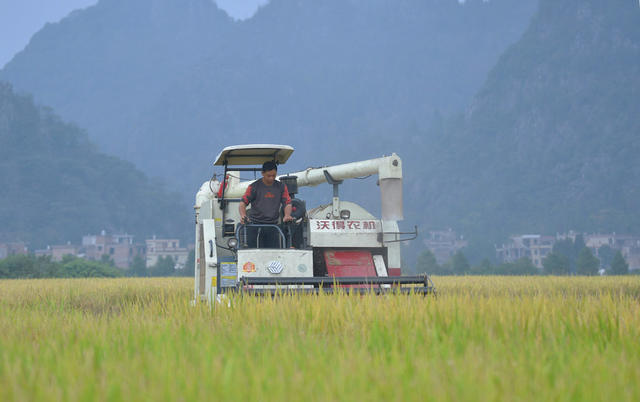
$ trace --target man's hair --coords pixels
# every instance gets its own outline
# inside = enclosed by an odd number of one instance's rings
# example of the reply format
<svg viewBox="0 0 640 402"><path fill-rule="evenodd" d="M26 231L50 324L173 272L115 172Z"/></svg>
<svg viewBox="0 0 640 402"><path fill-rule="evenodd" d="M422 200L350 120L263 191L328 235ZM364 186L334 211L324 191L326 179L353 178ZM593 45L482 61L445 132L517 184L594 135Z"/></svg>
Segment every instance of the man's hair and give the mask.
<svg viewBox="0 0 640 402"><path fill-rule="evenodd" d="M266 171L276 170L277 172L277 164L273 161L266 161L262 166L262 172L268 172Z"/></svg>

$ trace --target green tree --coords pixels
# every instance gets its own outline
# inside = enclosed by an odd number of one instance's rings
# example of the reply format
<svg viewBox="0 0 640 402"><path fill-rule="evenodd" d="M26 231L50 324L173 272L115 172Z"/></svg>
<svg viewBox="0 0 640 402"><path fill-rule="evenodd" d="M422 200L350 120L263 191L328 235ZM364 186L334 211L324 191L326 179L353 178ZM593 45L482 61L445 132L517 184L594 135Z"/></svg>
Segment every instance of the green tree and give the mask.
<svg viewBox="0 0 640 402"><path fill-rule="evenodd" d="M146 263L144 259L140 255L136 255L133 260L129 269L129 276L144 277L148 276L148 271L146 267Z"/></svg>
<svg viewBox="0 0 640 402"><path fill-rule="evenodd" d="M585 246L584 240L583 236L579 234L580 235L576 235L575 240L571 240L570 237L556 242L553 247L553 252L560 254L566 257L569 265L568 272L566 273L576 273L576 263L580 252Z"/></svg>
<svg viewBox="0 0 640 402"><path fill-rule="evenodd" d="M438 269L433 273L436 275L453 275L451 260L450 260L438 266Z"/></svg>
<svg viewBox="0 0 640 402"><path fill-rule="evenodd" d="M569 274L570 267L569 258L563 254L553 251L546 256L543 261L544 273L552 275L565 275Z"/></svg>
<svg viewBox="0 0 640 402"><path fill-rule="evenodd" d="M573 242L570 238L566 238L566 239L559 240L554 243L552 251L557 254L559 254L563 255L568 258L572 257L573 251Z"/></svg>
<svg viewBox="0 0 640 402"><path fill-rule="evenodd" d="M593 255L591 251L588 247L584 247L580 252L577 259L576 264L576 273L580 275L597 275L600 265L600 261Z"/></svg>
<svg viewBox="0 0 640 402"><path fill-rule="evenodd" d="M55 277L59 268L59 263L52 262L50 256L42 257L35 257L32 255L13 255L1 260L0 261L0 278L9 278L13 279L18 278L38 278Z"/></svg>
<svg viewBox="0 0 640 402"><path fill-rule="evenodd" d="M432 274L437 273L441 270L432 251L428 249L426 249L418 256L416 264L415 272L419 274L422 273Z"/></svg>
<svg viewBox="0 0 640 402"><path fill-rule="evenodd" d="M451 259L443 264L439 264L436 270L432 272L435 275L453 275L453 271L451 268Z"/></svg>
<svg viewBox="0 0 640 402"><path fill-rule="evenodd" d="M75 255L69 254L67 254L63 256L60 262L63 264L65 264L74 260L77 258Z"/></svg>
<svg viewBox="0 0 640 402"><path fill-rule="evenodd" d="M473 266L471 269L471 273L475 275L489 275L494 273L495 268L492 264L490 260L488 258L484 258L480 263L478 266Z"/></svg>
<svg viewBox="0 0 640 402"><path fill-rule="evenodd" d="M175 263L174 259L170 256L162 257L161 255L158 259L156 264L151 268L151 272L152 276L173 276L175 273Z"/></svg>
<svg viewBox="0 0 640 402"><path fill-rule="evenodd" d="M613 258L611 265L611 271L610 271L612 275L625 275L629 273L629 268L628 264L625 260L620 250L617 250Z"/></svg>
<svg viewBox="0 0 640 402"><path fill-rule="evenodd" d="M608 245L604 245L600 247L599 246L597 254L601 262L601 266L606 269L610 268L613 258L615 254L614 250Z"/></svg>
<svg viewBox="0 0 640 402"><path fill-rule="evenodd" d="M453 274L458 275L462 275L466 274L470 272L470 266L467 259L462 251L458 250L451 258L451 269Z"/></svg>
<svg viewBox="0 0 640 402"><path fill-rule="evenodd" d="M95 261L90 261L79 258L75 258L67 262L60 267L57 277L66 277L70 278L81 277L118 277L122 276L121 270L109 264Z"/></svg>
<svg viewBox="0 0 640 402"><path fill-rule="evenodd" d="M100 260L101 263L104 264L112 266L115 266L115 263L113 259L110 255L106 254L102 254Z"/></svg>
<svg viewBox="0 0 640 402"><path fill-rule="evenodd" d="M517 260L517 261L512 264L512 268L511 275L534 275L538 274L538 269L532 262L529 258L524 257Z"/></svg>
<svg viewBox="0 0 640 402"><path fill-rule="evenodd" d="M190 250L188 256L185 266L182 273L185 276L194 276L195 272L195 250Z"/></svg>
<svg viewBox="0 0 640 402"><path fill-rule="evenodd" d="M586 246L583 235L582 234L578 234L577 236L576 234L573 244L572 256L575 256L577 262L577 259L579 255L583 250Z"/></svg>
<svg viewBox="0 0 640 402"><path fill-rule="evenodd" d="M538 268L532 263L530 259L526 257L523 257L514 262L504 263L494 267L489 274L502 275L535 275L539 274Z"/></svg>
<svg viewBox="0 0 640 402"><path fill-rule="evenodd" d="M122 276L121 271L114 267L95 261L89 261L72 256L65 256L61 262L53 262L50 257L36 257L32 255L15 255L0 261L0 278L42 278L63 277L67 278L76 277L115 277Z"/></svg>

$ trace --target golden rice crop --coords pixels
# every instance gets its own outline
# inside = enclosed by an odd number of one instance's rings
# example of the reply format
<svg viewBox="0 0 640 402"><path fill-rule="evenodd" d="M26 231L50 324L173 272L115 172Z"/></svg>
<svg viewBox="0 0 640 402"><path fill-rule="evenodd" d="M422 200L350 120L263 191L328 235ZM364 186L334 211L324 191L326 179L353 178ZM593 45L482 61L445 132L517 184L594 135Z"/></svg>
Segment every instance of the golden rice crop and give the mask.
<svg viewBox="0 0 640 402"><path fill-rule="evenodd" d="M640 277L603 278L523 277L435 277L439 298L415 296L307 296L273 299L235 298L230 307L191 306L192 279L93 279L0 281L0 400L309 400L640 400Z"/></svg>

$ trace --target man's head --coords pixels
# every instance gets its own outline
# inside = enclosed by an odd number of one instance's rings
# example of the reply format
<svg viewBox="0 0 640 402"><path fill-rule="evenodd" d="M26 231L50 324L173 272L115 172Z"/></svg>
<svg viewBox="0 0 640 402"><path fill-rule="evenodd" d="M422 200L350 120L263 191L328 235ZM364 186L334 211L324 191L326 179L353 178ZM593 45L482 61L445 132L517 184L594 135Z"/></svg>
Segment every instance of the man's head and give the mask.
<svg viewBox="0 0 640 402"><path fill-rule="evenodd" d="M272 161L268 161L263 164L262 169L263 182L267 185L272 185L274 182L276 178L277 172L277 165L276 163Z"/></svg>

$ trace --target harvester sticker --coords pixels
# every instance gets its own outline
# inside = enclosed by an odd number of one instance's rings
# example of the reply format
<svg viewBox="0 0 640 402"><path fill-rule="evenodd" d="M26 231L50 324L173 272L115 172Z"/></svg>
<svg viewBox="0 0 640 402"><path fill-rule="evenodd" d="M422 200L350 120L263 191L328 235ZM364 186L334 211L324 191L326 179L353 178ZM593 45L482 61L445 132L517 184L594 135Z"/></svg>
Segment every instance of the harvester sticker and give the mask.
<svg viewBox="0 0 640 402"><path fill-rule="evenodd" d="M276 260L269 262L267 269L268 267L269 272L273 274L279 274L282 272L283 268L283 267L282 263Z"/></svg>
<svg viewBox="0 0 640 402"><path fill-rule="evenodd" d="M221 262L220 267L221 265L221 284L220 282L221 287L234 287L236 283L237 275L237 266L235 262Z"/></svg>
<svg viewBox="0 0 640 402"><path fill-rule="evenodd" d="M246 262L243 266L242 270L247 273L256 272L255 264L251 262Z"/></svg>

